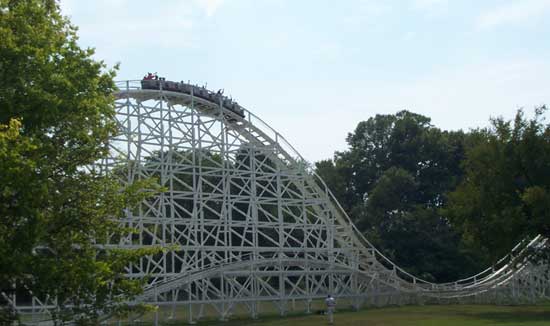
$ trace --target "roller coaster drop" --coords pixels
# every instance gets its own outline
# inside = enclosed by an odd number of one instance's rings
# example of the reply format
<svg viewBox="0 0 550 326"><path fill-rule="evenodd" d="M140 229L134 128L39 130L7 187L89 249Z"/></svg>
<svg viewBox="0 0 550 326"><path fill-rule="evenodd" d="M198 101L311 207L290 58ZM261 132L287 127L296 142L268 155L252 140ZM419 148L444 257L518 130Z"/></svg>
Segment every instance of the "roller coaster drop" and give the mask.
<svg viewBox="0 0 550 326"><path fill-rule="evenodd" d="M384 256L358 231L325 184L286 140L258 117L222 95L193 85L162 80L119 81L116 96L116 111L121 132L111 143L111 156L99 164L103 171L123 178L128 184L142 178L157 177L166 191L145 202L136 210L128 211L121 223L140 231L110 245L114 247L135 248L166 246L173 249L160 254L146 257L127 268L128 277L151 277L142 295L134 300L173 308L184 307L189 323L202 318L208 305L213 308L221 320L228 318L238 306L256 318L266 304L273 304L283 316L295 301L302 301L306 311L310 311L312 300L323 298L329 293L340 299L346 298L353 306L419 303L426 302L532 302L548 297L550 289L550 273L547 265L538 265L529 260L530 252L547 246L547 239L540 236L521 243L495 265L477 275L451 283L435 284L410 275ZM32 304L17 305L21 313L39 313L51 308L51 303L32 298Z"/></svg>

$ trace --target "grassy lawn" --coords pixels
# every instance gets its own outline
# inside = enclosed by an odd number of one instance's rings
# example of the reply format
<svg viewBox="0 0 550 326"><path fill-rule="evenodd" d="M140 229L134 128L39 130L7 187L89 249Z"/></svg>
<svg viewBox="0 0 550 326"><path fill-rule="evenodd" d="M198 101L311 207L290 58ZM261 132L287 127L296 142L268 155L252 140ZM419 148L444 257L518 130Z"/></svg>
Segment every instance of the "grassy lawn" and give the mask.
<svg viewBox="0 0 550 326"><path fill-rule="evenodd" d="M403 307L377 308L366 309L356 312L346 311L335 313L335 325L351 326L356 325L383 326L395 326L399 325L414 326L474 326L497 325L520 326L550 326L550 304L532 306L504 306L470 305L407 306ZM300 315L282 318L275 316L263 316L258 320L242 319L232 320L225 322L201 322L197 325L208 325L245 326L292 325L315 326L328 325L327 317L322 315ZM174 323L173 325L183 325L183 323Z"/></svg>

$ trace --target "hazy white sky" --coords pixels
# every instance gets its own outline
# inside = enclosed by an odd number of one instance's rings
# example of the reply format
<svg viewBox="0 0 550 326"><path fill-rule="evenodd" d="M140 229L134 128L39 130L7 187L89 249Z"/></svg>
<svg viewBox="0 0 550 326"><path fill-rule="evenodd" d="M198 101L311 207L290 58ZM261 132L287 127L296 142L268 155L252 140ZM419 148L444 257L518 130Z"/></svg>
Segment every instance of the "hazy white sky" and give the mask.
<svg viewBox="0 0 550 326"><path fill-rule="evenodd" d="M307 160L314 161L332 157L334 151L346 149L345 137L358 123L378 113L387 114L406 109L431 117L434 125L444 129L467 129L487 125L490 116L511 117L520 106L531 112L534 106L550 102L550 0L348 0L336 1L314 0L165 0L152 1L122 0L61 0L62 10L79 28L80 45L96 47L96 57L111 65L121 62L118 79L139 79L147 72L156 72L173 80L187 80L216 89L220 88L284 135Z"/></svg>

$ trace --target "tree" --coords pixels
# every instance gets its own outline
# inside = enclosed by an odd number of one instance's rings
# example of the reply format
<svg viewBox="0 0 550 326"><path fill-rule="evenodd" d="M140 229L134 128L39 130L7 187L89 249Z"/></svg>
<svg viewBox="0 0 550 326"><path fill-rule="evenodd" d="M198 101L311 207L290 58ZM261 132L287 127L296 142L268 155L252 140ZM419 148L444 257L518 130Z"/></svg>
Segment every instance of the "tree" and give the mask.
<svg viewBox="0 0 550 326"><path fill-rule="evenodd" d="M14 287L32 292L36 297L58 306L52 312L57 324L69 319L76 319L83 323L93 322L100 312L109 312L120 308L123 301L141 290L140 283L123 277L124 270L129 262L143 255L144 251L103 250L95 244L128 231L120 228L114 218L121 216L124 208L141 201L148 192L138 191L143 187L153 187L150 181L134 184L124 189L114 180L85 168L108 154L108 141L117 131L114 119L113 84L114 70L106 70L105 65L92 59L93 50L80 48L77 43L76 28L65 18L61 16L58 4L53 0L0 0L0 124L0 244L0 286L3 293L0 311L0 323L4 324L16 317L10 307Z"/></svg>
<svg viewBox="0 0 550 326"><path fill-rule="evenodd" d="M317 174L321 176L323 180L328 186L344 210L349 212L358 201L357 194L353 190L353 178L351 174L352 170L345 164L349 163L345 160L322 160L315 163L315 170Z"/></svg>
<svg viewBox="0 0 550 326"><path fill-rule="evenodd" d="M525 118L522 110L518 111L513 121L507 121L502 118L492 119L492 127L475 131L475 140L467 150L464 165L466 175L459 187L449 195L449 206L445 212L456 226L462 230L466 244L481 251L488 261L493 261L505 254L521 239L539 234L550 237L550 160L550 125L544 123L544 114L548 109L543 106L535 110L535 116L530 120Z"/></svg>
<svg viewBox="0 0 550 326"><path fill-rule="evenodd" d="M464 145L467 135L461 132L446 132L432 126L429 118L409 111L401 111L394 115L379 115L359 123L355 131L348 136L349 150L335 155L334 161L322 161L317 164L317 171L326 181L329 187L337 189L344 207L362 232L386 254L407 270L419 274L428 279L444 281L455 279L474 271L476 267L460 247L460 234L454 231L448 220L440 212L446 201L445 194L456 186L462 176L460 162L464 154Z"/></svg>

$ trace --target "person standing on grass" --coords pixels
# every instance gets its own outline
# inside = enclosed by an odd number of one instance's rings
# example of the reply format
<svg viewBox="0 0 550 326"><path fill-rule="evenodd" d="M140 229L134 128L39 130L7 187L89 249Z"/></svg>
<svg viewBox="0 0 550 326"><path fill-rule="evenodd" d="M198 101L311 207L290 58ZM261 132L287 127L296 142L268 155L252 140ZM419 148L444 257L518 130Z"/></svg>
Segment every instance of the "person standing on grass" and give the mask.
<svg viewBox="0 0 550 326"><path fill-rule="evenodd" d="M329 294L325 300L325 302L327 306L327 311L329 318L329 323L332 324L334 323L334 319L333 315L335 306L336 306L336 302L333 296Z"/></svg>

